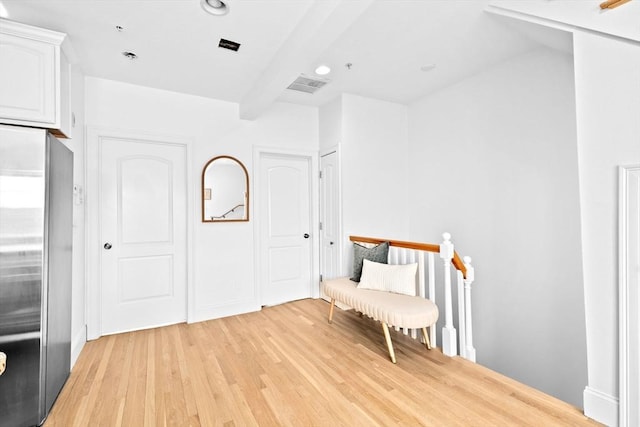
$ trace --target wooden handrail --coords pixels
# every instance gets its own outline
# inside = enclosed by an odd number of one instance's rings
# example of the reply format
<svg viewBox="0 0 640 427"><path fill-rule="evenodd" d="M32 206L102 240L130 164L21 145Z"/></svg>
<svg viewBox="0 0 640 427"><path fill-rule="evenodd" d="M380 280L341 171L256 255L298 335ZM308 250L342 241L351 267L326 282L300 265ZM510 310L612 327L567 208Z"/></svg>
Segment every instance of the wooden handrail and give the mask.
<svg viewBox="0 0 640 427"><path fill-rule="evenodd" d="M349 236L350 241L355 242L378 244L385 242L389 242L389 245L397 247L425 251L430 252L439 253L440 249L440 245L436 244L423 243L395 240L374 238L357 236ZM466 268L458 253L454 251L454 255L452 263L456 269L462 272L464 278L466 278Z"/></svg>
<svg viewBox="0 0 640 427"><path fill-rule="evenodd" d="M350 241L355 242L361 242L366 243L379 244L385 242L389 242L389 246L394 246L404 248L420 250L438 253L439 251L439 244L434 244L411 242L385 239L373 238L357 236L350 236Z"/></svg>
<svg viewBox="0 0 640 427"><path fill-rule="evenodd" d="M617 7L630 1L631 0L608 0L600 4L600 8L603 9L613 9Z"/></svg>
<svg viewBox="0 0 640 427"><path fill-rule="evenodd" d="M236 209L240 207L244 207L244 204L238 204L220 216L213 216L210 218L215 219L225 219L227 214L234 212L235 212Z"/></svg>
<svg viewBox="0 0 640 427"><path fill-rule="evenodd" d="M454 256L452 262L452 263L456 269L462 272L463 278L467 279L467 271L462 260L456 251L454 249Z"/></svg>

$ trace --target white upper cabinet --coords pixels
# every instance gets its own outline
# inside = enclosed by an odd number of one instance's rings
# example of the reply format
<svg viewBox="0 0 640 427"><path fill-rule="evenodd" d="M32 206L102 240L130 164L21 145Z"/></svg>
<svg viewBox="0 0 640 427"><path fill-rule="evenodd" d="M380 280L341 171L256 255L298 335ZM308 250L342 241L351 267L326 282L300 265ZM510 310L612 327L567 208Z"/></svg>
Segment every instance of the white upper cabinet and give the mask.
<svg viewBox="0 0 640 427"><path fill-rule="evenodd" d="M0 123L13 124L50 129L59 136L70 136L71 120L71 112L69 96L70 65L64 52L65 34L26 25L7 20L0 19Z"/></svg>

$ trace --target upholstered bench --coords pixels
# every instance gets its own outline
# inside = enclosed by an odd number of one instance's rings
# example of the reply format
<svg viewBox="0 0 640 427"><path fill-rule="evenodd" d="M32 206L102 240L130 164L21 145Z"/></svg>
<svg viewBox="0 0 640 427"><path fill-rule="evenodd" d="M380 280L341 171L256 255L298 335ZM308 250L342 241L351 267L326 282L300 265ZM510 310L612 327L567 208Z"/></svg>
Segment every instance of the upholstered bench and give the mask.
<svg viewBox="0 0 640 427"><path fill-rule="evenodd" d="M329 323L332 323L335 304L336 300L343 303L364 314L382 323L383 330L391 361L396 364L396 360L389 331L389 326L407 329L421 329L426 347L431 349L427 328L433 326L437 321L439 314L437 306L430 300L421 297L379 290L363 289L357 287L358 283L352 281L347 277L323 281L323 291L330 299Z"/></svg>

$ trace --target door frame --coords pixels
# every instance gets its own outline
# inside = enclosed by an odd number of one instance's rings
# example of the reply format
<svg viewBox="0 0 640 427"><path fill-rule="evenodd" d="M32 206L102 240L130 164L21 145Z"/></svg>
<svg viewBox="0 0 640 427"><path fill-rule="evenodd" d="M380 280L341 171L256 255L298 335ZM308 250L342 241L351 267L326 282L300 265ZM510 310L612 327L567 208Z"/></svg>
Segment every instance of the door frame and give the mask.
<svg viewBox="0 0 640 427"><path fill-rule="evenodd" d="M187 203L186 220L187 225L186 248L186 308L187 322L192 322L195 311L193 271L193 236L195 212L195 195L193 189L192 164L192 151L193 139L189 137L172 135L158 134L127 130L89 126L86 133L85 144L86 161L85 166L85 216L86 231L85 244L86 248L85 263L86 278L85 283L85 318L87 330L87 340L98 339L102 334L102 292L100 255L101 251L100 231L101 227L100 216L100 149L104 139L124 139L146 143L180 145L185 148L185 155Z"/></svg>
<svg viewBox="0 0 640 427"><path fill-rule="evenodd" d="M342 177L342 162L339 145L334 146L320 151L318 167L321 169L321 162L323 157L335 153L336 157L337 169L338 192L337 197L337 211L336 213L338 217L336 222L337 226L337 254L338 262L337 264L338 276L346 275L344 269L343 255L344 253L343 231L342 212L343 206ZM319 205L322 201L320 195L320 187L318 192L319 196ZM320 211L320 205L319 207L319 213Z"/></svg>
<svg viewBox="0 0 640 427"><path fill-rule="evenodd" d="M269 147L254 146L253 153L253 187L254 225L254 283L258 306L262 306L262 296L263 282L261 273L264 262L261 251L262 243L260 231L263 224L263 207L260 201L263 189L260 173L262 160L264 156L277 157L295 157L305 159L309 162L309 170L311 187L310 202L312 243L311 248L311 285L310 294L312 298L319 298L320 291L319 272L319 166L318 151L308 150L285 149Z"/></svg>
<svg viewBox="0 0 640 427"><path fill-rule="evenodd" d="M629 313L635 310L637 312L640 308L637 301L632 301L629 297L629 291L631 284L628 280L631 268L628 262L629 254L631 245L640 245L640 243L631 238L629 227L628 204L632 196L629 190L629 182L633 179L640 179L640 165L619 166L619 288L619 423L620 427L628 427L631 407L629 400L629 390L632 385L631 371L630 367L631 359L631 349L630 340L634 332L630 323ZM637 377L634 381L640 381ZM634 384L638 388L640 384Z"/></svg>

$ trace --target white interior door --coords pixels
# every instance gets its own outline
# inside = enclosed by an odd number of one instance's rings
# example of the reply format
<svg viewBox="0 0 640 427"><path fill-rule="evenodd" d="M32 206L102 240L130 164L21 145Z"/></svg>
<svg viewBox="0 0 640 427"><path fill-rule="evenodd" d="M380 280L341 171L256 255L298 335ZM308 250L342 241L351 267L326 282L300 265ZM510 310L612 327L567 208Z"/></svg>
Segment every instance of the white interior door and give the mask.
<svg viewBox="0 0 640 427"><path fill-rule="evenodd" d="M259 179L260 191L260 239L261 245L260 254L261 260L260 265L261 305L273 305L304 298L312 297L312 269L311 200L310 158L306 157L288 156L279 156L263 154L260 159L260 175Z"/></svg>
<svg viewBox="0 0 640 427"><path fill-rule="evenodd" d="M320 238L320 272L323 279L329 279L337 277L340 274L339 269L339 254L340 242L338 241L339 233L339 178L337 156L337 152L333 152L321 157L320 172L320 221L321 225Z"/></svg>
<svg viewBox="0 0 640 427"><path fill-rule="evenodd" d="M148 328L186 321L186 297L187 265L186 244L187 239L186 214L187 210L186 163L186 148L182 145L146 142L112 138L103 138L100 147L100 199L101 275L101 321L103 334Z"/></svg>

